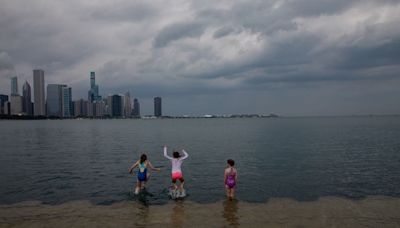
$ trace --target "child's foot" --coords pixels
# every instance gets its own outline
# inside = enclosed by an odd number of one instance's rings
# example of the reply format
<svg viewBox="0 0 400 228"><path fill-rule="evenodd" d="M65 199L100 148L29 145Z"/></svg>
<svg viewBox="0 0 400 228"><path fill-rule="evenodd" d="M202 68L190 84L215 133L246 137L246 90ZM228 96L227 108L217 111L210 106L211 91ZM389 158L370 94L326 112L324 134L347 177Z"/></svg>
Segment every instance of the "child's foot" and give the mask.
<svg viewBox="0 0 400 228"><path fill-rule="evenodd" d="M139 194L139 188L135 188L135 193L136 195Z"/></svg>

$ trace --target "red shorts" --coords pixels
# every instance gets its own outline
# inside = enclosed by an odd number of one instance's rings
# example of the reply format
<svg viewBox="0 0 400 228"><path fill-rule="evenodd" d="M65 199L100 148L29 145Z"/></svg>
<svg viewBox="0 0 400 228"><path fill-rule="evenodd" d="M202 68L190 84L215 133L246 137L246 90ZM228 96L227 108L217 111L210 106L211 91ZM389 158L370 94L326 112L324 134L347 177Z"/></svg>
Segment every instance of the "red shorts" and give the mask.
<svg viewBox="0 0 400 228"><path fill-rule="evenodd" d="M174 174L173 172L171 176L172 178L172 182L175 183L176 183L177 180L180 180L180 182L184 182L184 180L183 176L181 172L174 172Z"/></svg>

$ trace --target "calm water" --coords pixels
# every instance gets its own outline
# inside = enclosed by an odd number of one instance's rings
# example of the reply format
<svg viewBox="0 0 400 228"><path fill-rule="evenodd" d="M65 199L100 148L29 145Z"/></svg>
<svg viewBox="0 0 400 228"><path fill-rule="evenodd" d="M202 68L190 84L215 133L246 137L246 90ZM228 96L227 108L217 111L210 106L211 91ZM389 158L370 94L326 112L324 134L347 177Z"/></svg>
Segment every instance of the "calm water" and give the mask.
<svg viewBox="0 0 400 228"><path fill-rule="evenodd" d="M200 202L211 202L224 199L223 174L226 158L232 158L236 161L239 174L237 199L255 202L264 201L272 197L289 197L301 200L314 200L321 196L340 196L352 198L359 198L370 195L400 196L400 117L340 117L335 118L284 118L262 119L171 119L135 120L54 120L32 121L0 121L0 204L31 200L40 200L47 203L60 203L72 200L88 199L97 203L105 204L123 200L137 200L131 193L136 180L135 176L127 174L129 166L138 159L142 152L146 152L151 162L163 171L152 173L148 188L149 194L139 199L153 205L168 202L167 191L170 181L170 162L162 156L162 146L166 144L175 149L185 148L190 156L183 164L183 171L187 181L186 185L190 200Z"/></svg>

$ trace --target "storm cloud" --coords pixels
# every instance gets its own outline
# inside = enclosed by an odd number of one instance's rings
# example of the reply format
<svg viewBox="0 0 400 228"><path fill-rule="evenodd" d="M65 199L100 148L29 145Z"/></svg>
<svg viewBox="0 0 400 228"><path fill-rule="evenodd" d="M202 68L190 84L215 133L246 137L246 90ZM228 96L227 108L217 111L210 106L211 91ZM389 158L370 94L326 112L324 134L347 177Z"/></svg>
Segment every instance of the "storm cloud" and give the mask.
<svg viewBox="0 0 400 228"><path fill-rule="evenodd" d="M60 83L72 86L74 99L85 97L89 88L89 71L96 70L96 79L102 95L129 92L141 101L144 113L152 113L152 97L163 96L165 115L220 113L275 113L285 115L312 115L385 114L399 113L400 79L400 2L392 0L337 0L299 0L189 1L137 1L121 0L109 2L101 1L38 1L2 0L0 10L0 94L10 94L10 77L17 75L21 81L26 80L32 84L32 69L44 68L46 83Z"/></svg>

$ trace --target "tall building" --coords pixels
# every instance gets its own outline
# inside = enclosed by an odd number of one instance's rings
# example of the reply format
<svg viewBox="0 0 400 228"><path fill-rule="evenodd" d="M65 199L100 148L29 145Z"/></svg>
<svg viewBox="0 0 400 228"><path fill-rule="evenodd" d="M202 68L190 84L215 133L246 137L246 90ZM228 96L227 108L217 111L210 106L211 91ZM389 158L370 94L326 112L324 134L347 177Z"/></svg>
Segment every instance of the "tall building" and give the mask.
<svg viewBox="0 0 400 228"><path fill-rule="evenodd" d="M11 80L11 96L15 95L19 95L18 92L18 78L16 77L12 77Z"/></svg>
<svg viewBox="0 0 400 228"><path fill-rule="evenodd" d="M31 88L30 84L26 81L23 86L22 94L23 94L22 110L26 115L31 116L33 115L33 106L31 98Z"/></svg>
<svg viewBox="0 0 400 228"><path fill-rule="evenodd" d="M161 97L155 97L154 100L154 116L159 117L163 116L162 115L162 101Z"/></svg>
<svg viewBox="0 0 400 228"><path fill-rule="evenodd" d="M115 94L108 97L107 102L109 114L112 117L114 117L118 118L123 116L124 107L123 104L123 96Z"/></svg>
<svg viewBox="0 0 400 228"><path fill-rule="evenodd" d="M124 115L126 118L130 118L132 115L132 104L130 94L129 92L126 92L124 96Z"/></svg>
<svg viewBox="0 0 400 228"><path fill-rule="evenodd" d="M105 106L106 106L104 101L100 100L102 101L98 101L94 103L94 117L103 117L106 113Z"/></svg>
<svg viewBox="0 0 400 228"><path fill-rule="evenodd" d="M33 69L33 74L34 94L34 115L37 116L44 116L46 115L45 96L45 89L44 84L45 86L44 75L44 71L40 69L35 69L34 71Z"/></svg>
<svg viewBox="0 0 400 228"><path fill-rule="evenodd" d="M10 98L10 114L13 115L21 115L23 114L22 107L23 103L23 99L22 96L16 95L12 95Z"/></svg>
<svg viewBox="0 0 400 228"><path fill-rule="evenodd" d="M6 95L0 94L0 114L9 114L5 112L7 111L7 107L6 106L9 99L8 95Z"/></svg>
<svg viewBox="0 0 400 228"><path fill-rule="evenodd" d="M47 103L46 101L47 107L47 116L52 117L62 117L63 111L62 106L63 92L63 88L67 86L65 85L54 84L51 84L47 85Z"/></svg>
<svg viewBox="0 0 400 228"><path fill-rule="evenodd" d="M95 79L95 72L93 71L91 72L90 73L90 90L88 92L88 101L90 102L99 101L101 100L101 96L99 96L99 88L97 84L96 86Z"/></svg>
<svg viewBox="0 0 400 228"><path fill-rule="evenodd" d="M70 87L63 87L62 90L62 108L63 114L62 112L62 117L67 118L69 118L73 116L72 96L72 88Z"/></svg>
<svg viewBox="0 0 400 228"><path fill-rule="evenodd" d="M140 104L137 98L135 98L133 104L133 113L132 111L133 117L137 118L140 117Z"/></svg>
<svg viewBox="0 0 400 228"><path fill-rule="evenodd" d="M88 106L89 102L82 99L80 99L74 102L74 116L77 117L87 117L88 115Z"/></svg>

